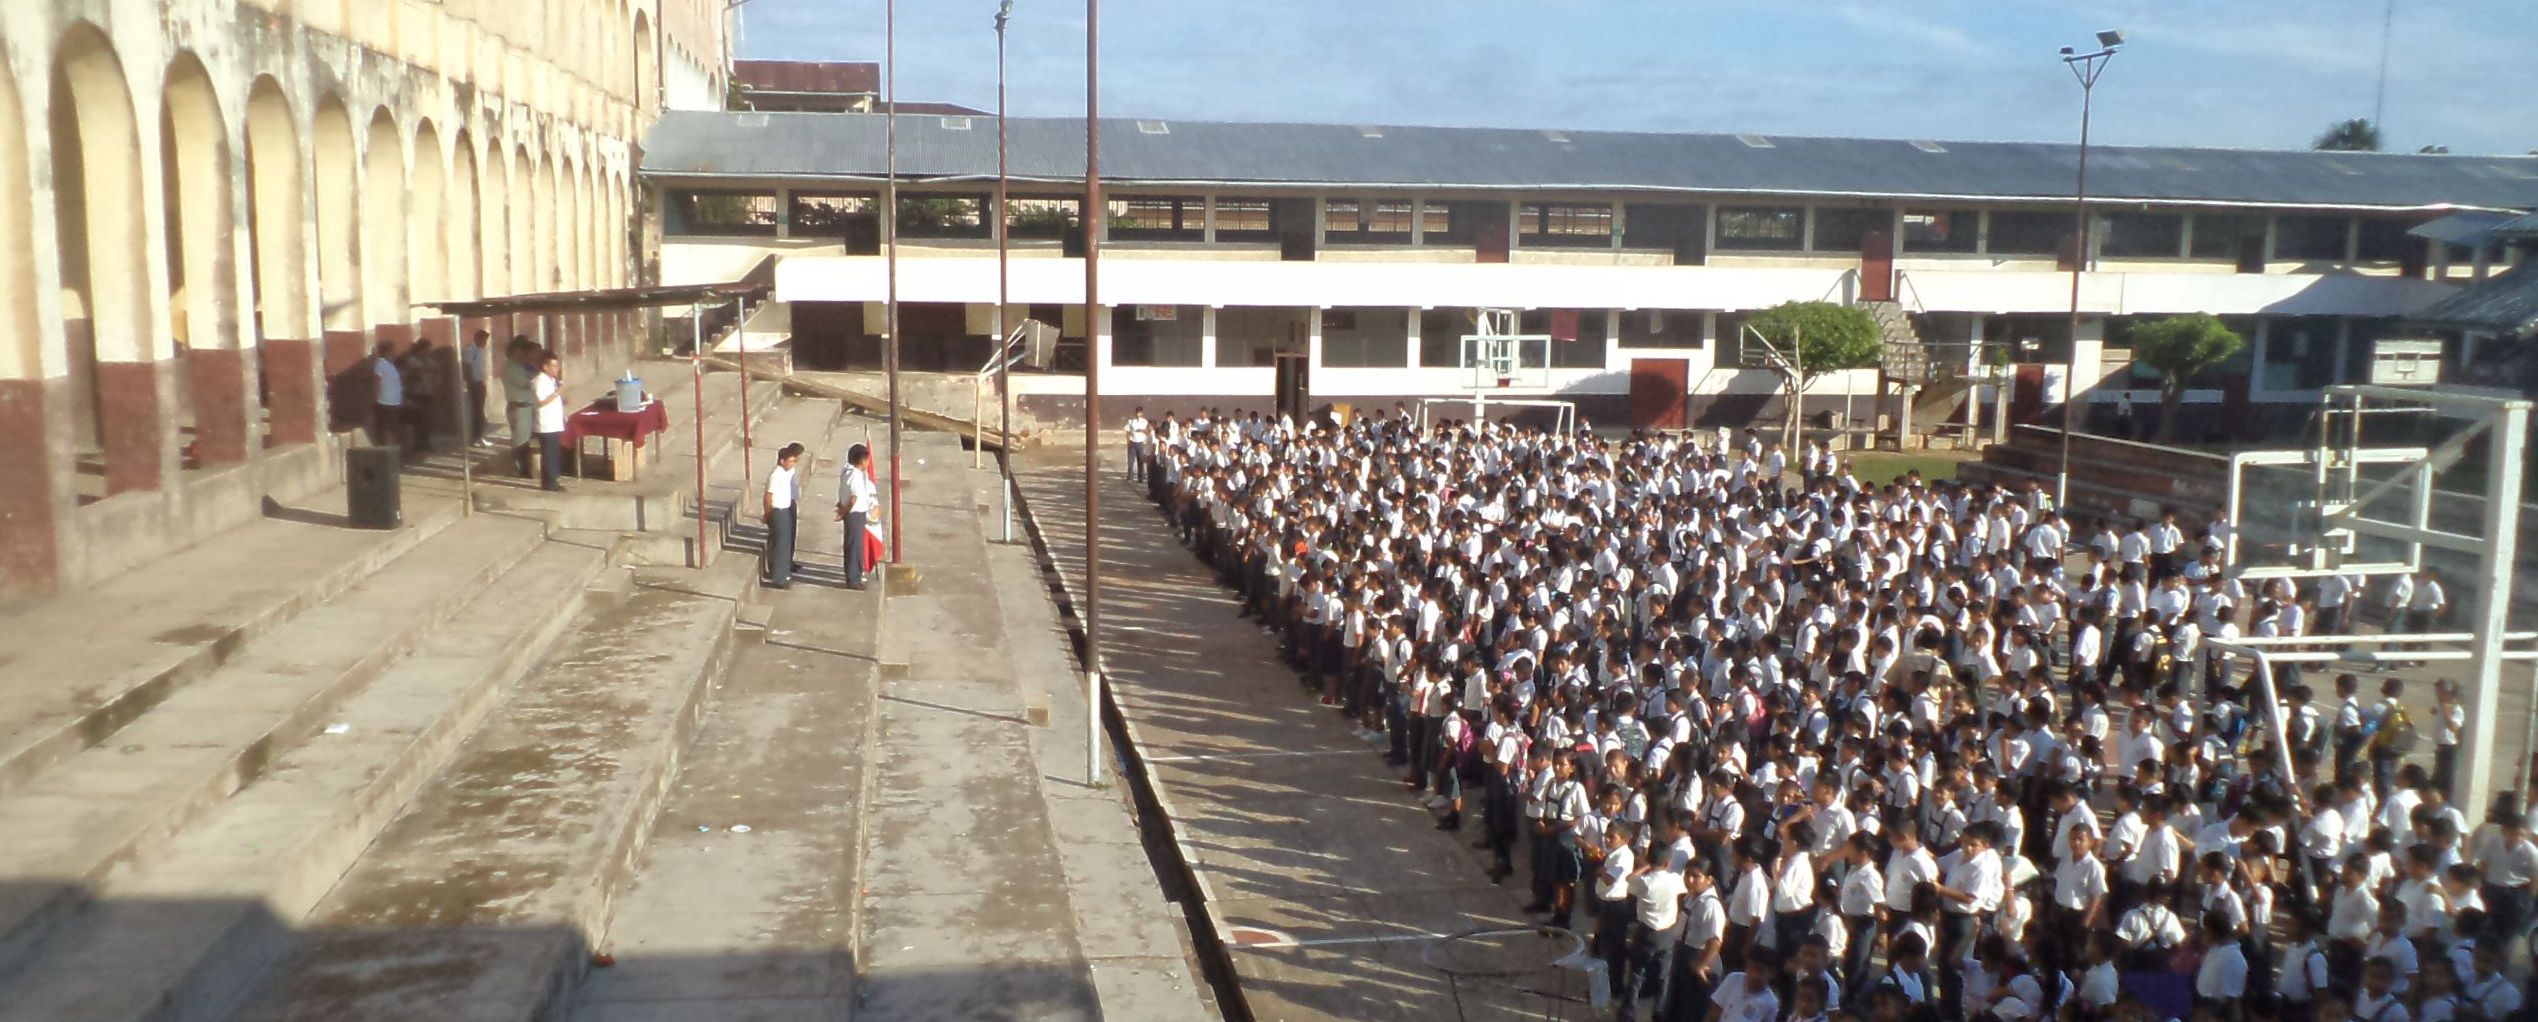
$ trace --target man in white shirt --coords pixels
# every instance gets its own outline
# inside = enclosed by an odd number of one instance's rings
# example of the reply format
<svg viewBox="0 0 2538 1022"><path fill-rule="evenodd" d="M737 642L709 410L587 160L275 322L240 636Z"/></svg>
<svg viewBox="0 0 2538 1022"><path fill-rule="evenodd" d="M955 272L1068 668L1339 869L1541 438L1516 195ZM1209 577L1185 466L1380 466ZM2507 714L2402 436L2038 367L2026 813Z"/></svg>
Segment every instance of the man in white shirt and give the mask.
<svg viewBox="0 0 2538 1022"><path fill-rule="evenodd" d="M863 443L850 446L842 473L836 512L838 519L844 523L844 571L846 589L864 590L867 543L871 517L878 511L878 490L870 471L871 452Z"/></svg>
<svg viewBox="0 0 2538 1022"><path fill-rule="evenodd" d="M1619 1017L1633 1018L1635 1004L1650 984L1662 986L1676 948L1685 913L1683 903L1689 891L1685 873L1657 861L1639 862L1627 880L1625 894L1633 911L1623 974L1615 978L1614 986L1619 996Z"/></svg>
<svg viewBox="0 0 2538 1022"><path fill-rule="evenodd" d="M1129 463L1128 477L1131 482L1146 481L1149 475L1148 454L1152 447L1152 428L1144 413L1143 408L1138 406L1124 425L1124 432Z"/></svg>
<svg viewBox="0 0 2538 1022"><path fill-rule="evenodd" d="M791 588L790 578L795 566L794 560L799 493L798 466L805 449L800 443L791 443L778 451L776 467L772 470L763 495L763 519L768 531L764 562L764 587L781 590Z"/></svg>

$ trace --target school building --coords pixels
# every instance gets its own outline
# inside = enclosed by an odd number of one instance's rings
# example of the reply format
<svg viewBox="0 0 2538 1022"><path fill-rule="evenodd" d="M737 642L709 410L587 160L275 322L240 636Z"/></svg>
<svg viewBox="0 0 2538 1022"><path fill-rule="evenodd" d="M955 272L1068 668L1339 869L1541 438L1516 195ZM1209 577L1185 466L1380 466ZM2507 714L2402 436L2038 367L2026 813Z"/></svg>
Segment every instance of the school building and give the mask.
<svg viewBox="0 0 2538 1022"><path fill-rule="evenodd" d="M2097 146L2089 153L2091 236L2076 333L2070 328L2076 151L2071 144L1130 120L1103 122L1102 316L1082 316L1083 122L1020 117L1008 123L1011 203L994 217L998 125L992 117L901 115L897 129L902 366L921 373L974 374L990 352L1000 232L1011 253L1008 324L1028 315L1061 328L1053 371L1017 376L1017 403L1050 421L1080 413L1083 358L1099 358L1106 415L1206 405L1265 409L1289 392L1362 406L1471 393L1462 342L1482 308L1517 310L1521 333L1555 336L1518 381L1571 401L1599 425L1734 422L1779 413L1775 373L1752 365L1736 328L1751 312L1794 299L1871 304L1890 340L1943 363L2012 362L2018 416L2059 401L2068 365L2101 402L2134 385L2123 337L2133 322L2186 311L2218 314L2251 341L2243 354L2188 400L2253 421L2365 373L2372 343L2468 282L2499 274L2527 257L2510 243L2445 218L2538 208L2538 158ZM782 344L800 368L879 368L886 288L878 189L888 172L884 117L832 113L674 112L652 128L641 163L668 285L732 280L773 260L774 302L750 315L752 344ZM1809 411L1848 406L1869 418L1877 369L1823 377L1808 390ZM1965 390L1932 387L1953 405L1915 410L1920 422L1964 413Z"/></svg>

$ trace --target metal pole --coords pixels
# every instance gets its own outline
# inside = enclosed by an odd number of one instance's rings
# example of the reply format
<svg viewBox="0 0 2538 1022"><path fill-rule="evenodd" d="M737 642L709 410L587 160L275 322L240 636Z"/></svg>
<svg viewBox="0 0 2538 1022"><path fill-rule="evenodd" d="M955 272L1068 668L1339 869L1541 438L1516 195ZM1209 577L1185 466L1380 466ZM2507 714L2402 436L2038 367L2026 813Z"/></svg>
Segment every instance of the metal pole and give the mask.
<svg viewBox="0 0 2538 1022"><path fill-rule="evenodd" d="M2063 409L2055 500L2057 508L2068 508L2072 436L2080 423L2081 386L2078 357L2082 274L2089 260L2091 231L2086 208L2086 176L2090 120L2094 83L2104 60L2111 58L2111 49L2070 64L2083 87L2083 104L2075 195L2076 245L2072 267L2068 326L2070 346Z"/></svg>
<svg viewBox="0 0 2538 1022"><path fill-rule="evenodd" d="M1099 717L1102 662L1100 625L1100 410L1099 371L1102 363L1098 257L1105 214L1099 174L1099 103L1098 80L1099 26L1098 0L1087 0L1087 83L1085 208L1083 213L1085 290L1086 363L1085 384L1085 613L1088 717ZM1098 785L1102 778L1099 729L1094 724L1088 732L1087 782Z"/></svg>
<svg viewBox="0 0 2538 1022"><path fill-rule="evenodd" d="M2488 446L2489 466L2484 525L2486 544L2478 564L2472 624L2475 677L2468 693L2467 728L2460 752L2459 805L2486 806L2496 788L2498 751L2496 744L2509 602L2514 572L2524 461L2532 405L2517 400L2494 412ZM2516 779L2506 771L2501 778L2506 786Z"/></svg>
<svg viewBox="0 0 2538 1022"><path fill-rule="evenodd" d="M745 328L746 308L744 296L736 296L734 300L735 320L733 331L738 350L740 402L740 429L744 462L744 480L742 493L746 494L755 479L752 429L749 405L750 376L748 371Z"/></svg>
<svg viewBox="0 0 2538 1022"><path fill-rule="evenodd" d="M1006 46L1007 28L1011 13L1011 0L1005 0L996 17L998 84L997 130L998 136L998 183L996 199L996 234L998 249L998 293L994 321L997 339L997 386L1000 407L999 444L1000 491L1004 542L1013 542L1011 442L1010 341L1005 316L1009 301L1009 245Z"/></svg>
<svg viewBox="0 0 2538 1022"><path fill-rule="evenodd" d="M476 458L474 441L469 437L471 423L469 417L471 406L467 399L466 358L466 346L472 346L473 336L459 339L461 349L457 352L456 371L458 386L455 391L456 399L451 402L462 477L462 517L472 517L474 511L472 466Z"/></svg>
<svg viewBox="0 0 2538 1022"><path fill-rule="evenodd" d="M885 85L887 170L883 216L886 226L886 269L887 285L885 361L888 396L888 432L891 493L888 529L890 564L902 562L905 525L900 516L902 484L901 459L900 318L898 294L898 258L897 233L899 213L896 166L895 51L895 0L885 0Z"/></svg>
<svg viewBox="0 0 2538 1022"><path fill-rule="evenodd" d="M697 536L696 566L700 571L706 566L709 537L706 503L706 480L702 349L704 336L701 315L701 301L691 305L691 321L693 336L691 352L693 412L695 436L696 504Z"/></svg>

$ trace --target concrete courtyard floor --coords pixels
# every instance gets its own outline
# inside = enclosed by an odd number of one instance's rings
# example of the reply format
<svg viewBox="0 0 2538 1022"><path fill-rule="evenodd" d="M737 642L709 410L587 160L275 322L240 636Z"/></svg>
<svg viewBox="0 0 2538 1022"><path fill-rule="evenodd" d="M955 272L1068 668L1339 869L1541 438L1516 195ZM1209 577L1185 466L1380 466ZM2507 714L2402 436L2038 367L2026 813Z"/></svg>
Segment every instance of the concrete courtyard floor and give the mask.
<svg viewBox="0 0 2538 1022"><path fill-rule="evenodd" d="M1421 956L1439 937L1480 927L1527 927L1523 863L1505 888L1489 883L1474 798L1463 831L1443 832L1376 749L1352 736L1349 722L1301 689L1297 674L1277 659L1275 638L1236 613L1235 597L1179 541L1159 512L1116 463L1103 472L1103 655L1116 704L1230 959L1239 993L1259 1022L1456 1019L1455 990ZM1028 507L1068 584L1075 607L1082 607L1084 494L1081 449L1029 453L1016 461ZM1464 982L1459 1018L1588 1018L1587 1006L1527 991L1560 982L1547 971L1516 982Z"/></svg>

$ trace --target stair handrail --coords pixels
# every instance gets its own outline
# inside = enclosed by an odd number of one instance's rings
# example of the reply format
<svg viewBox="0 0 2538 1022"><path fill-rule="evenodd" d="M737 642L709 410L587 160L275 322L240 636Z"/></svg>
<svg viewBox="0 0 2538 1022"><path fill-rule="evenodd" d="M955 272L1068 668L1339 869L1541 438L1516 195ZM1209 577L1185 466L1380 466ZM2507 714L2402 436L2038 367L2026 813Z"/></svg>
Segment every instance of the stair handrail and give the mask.
<svg viewBox="0 0 2538 1022"><path fill-rule="evenodd" d="M1928 311L1924 300L1913 283L1908 271L1897 271L1895 295L1898 307L1903 308L1902 296L1908 292L1911 296L1911 301L1907 311L1913 314L1926 315Z"/></svg>

